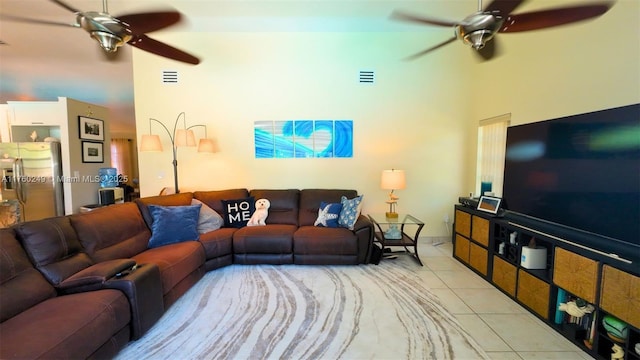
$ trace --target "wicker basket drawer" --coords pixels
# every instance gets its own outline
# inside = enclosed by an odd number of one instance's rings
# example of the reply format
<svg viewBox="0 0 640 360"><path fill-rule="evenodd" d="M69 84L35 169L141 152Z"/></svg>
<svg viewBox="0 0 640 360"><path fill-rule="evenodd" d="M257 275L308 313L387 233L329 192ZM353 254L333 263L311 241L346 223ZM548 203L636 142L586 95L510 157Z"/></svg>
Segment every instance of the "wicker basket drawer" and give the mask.
<svg viewBox="0 0 640 360"><path fill-rule="evenodd" d="M596 293L598 262L558 247L555 247L555 255L553 277L553 282L560 287L573 294L591 303L595 303Z"/></svg>
<svg viewBox="0 0 640 360"><path fill-rule="evenodd" d="M469 264L474 268L484 275L487 276L488 258L488 251L484 248L474 243L470 243L469 254Z"/></svg>
<svg viewBox="0 0 640 360"><path fill-rule="evenodd" d="M472 234L471 238L477 242L482 244L486 247L490 246L489 245L489 230L490 224L489 220L482 218L478 216L472 216Z"/></svg>
<svg viewBox="0 0 640 360"><path fill-rule="evenodd" d="M465 237L469 238L471 234L471 214L467 213L460 210L455 210L455 231L460 234L464 235Z"/></svg>
<svg viewBox="0 0 640 360"><path fill-rule="evenodd" d="M493 266L492 281L494 284L502 289L513 297L515 297L516 283L517 276L516 267L501 258L497 256L494 256Z"/></svg>
<svg viewBox="0 0 640 360"><path fill-rule="evenodd" d="M518 288L517 297L520 301L545 319L548 319L549 313L549 307L550 285L525 271L520 268L518 278Z"/></svg>
<svg viewBox="0 0 640 360"><path fill-rule="evenodd" d="M640 328L640 277L632 275L612 267L604 264L603 268L600 307L613 315L637 328Z"/></svg>
<svg viewBox="0 0 640 360"><path fill-rule="evenodd" d="M456 239L454 252L455 256L466 263L470 262L469 261L469 251L470 241L462 236L456 234Z"/></svg>

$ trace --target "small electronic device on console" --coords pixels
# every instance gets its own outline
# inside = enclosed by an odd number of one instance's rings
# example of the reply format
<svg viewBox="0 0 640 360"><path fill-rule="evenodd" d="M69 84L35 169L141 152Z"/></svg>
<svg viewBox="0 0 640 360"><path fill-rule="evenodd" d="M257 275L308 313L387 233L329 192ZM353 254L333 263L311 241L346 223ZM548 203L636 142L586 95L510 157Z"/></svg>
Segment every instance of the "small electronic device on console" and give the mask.
<svg viewBox="0 0 640 360"><path fill-rule="evenodd" d="M459 203L467 207L473 208L475 209L478 205L478 198L468 197L459 197Z"/></svg>
<svg viewBox="0 0 640 360"><path fill-rule="evenodd" d="M487 212L492 214L497 215L500 209L500 205L502 200L501 198L483 195L479 198L476 210Z"/></svg>

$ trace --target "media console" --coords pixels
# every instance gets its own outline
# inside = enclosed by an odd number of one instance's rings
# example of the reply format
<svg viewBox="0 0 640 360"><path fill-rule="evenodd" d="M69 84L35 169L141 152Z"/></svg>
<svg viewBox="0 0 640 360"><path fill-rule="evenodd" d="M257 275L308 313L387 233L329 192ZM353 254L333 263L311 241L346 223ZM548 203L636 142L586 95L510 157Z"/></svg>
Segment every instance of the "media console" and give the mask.
<svg viewBox="0 0 640 360"><path fill-rule="evenodd" d="M599 240L594 235L586 234L541 221L508 213L498 218L462 205L455 205L454 237L454 257L520 304L593 357L600 359L611 359L613 344L617 344L625 351L624 359L640 360L640 355L633 349L640 341L640 255L625 253L624 248L613 247L614 251L603 251L590 245ZM571 316L558 309L559 304L577 300L591 306L595 310L581 317ZM602 321L605 317L614 317L627 326L622 340L610 335ZM523 248L534 244L538 254L543 254L539 265L532 266L530 262L522 260ZM525 257L532 252L525 249Z"/></svg>

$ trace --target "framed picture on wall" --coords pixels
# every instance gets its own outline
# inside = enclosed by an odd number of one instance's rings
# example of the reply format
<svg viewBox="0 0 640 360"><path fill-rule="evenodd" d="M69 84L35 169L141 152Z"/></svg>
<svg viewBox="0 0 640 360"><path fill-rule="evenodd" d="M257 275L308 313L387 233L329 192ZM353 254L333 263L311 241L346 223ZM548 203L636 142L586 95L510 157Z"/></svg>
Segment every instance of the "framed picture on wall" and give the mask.
<svg viewBox="0 0 640 360"><path fill-rule="evenodd" d="M104 123L101 119L96 119L83 116L78 116L79 122L79 139L104 141Z"/></svg>
<svg viewBox="0 0 640 360"><path fill-rule="evenodd" d="M82 163L104 163L103 148L103 143L100 142L82 141Z"/></svg>

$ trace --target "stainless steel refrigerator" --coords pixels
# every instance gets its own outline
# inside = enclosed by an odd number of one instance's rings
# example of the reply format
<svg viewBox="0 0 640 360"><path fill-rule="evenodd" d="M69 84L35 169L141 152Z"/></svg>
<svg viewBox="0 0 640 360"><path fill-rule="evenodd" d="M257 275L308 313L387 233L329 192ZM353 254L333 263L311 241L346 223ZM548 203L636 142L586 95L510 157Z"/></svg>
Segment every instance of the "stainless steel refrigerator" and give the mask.
<svg viewBox="0 0 640 360"><path fill-rule="evenodd" d="M64 198L61 156L61 146L59 142L23 142L21 143L0 143L0 168L2 178L0 216L0 227L6 227L14 223L64 215Z"/></svg>

